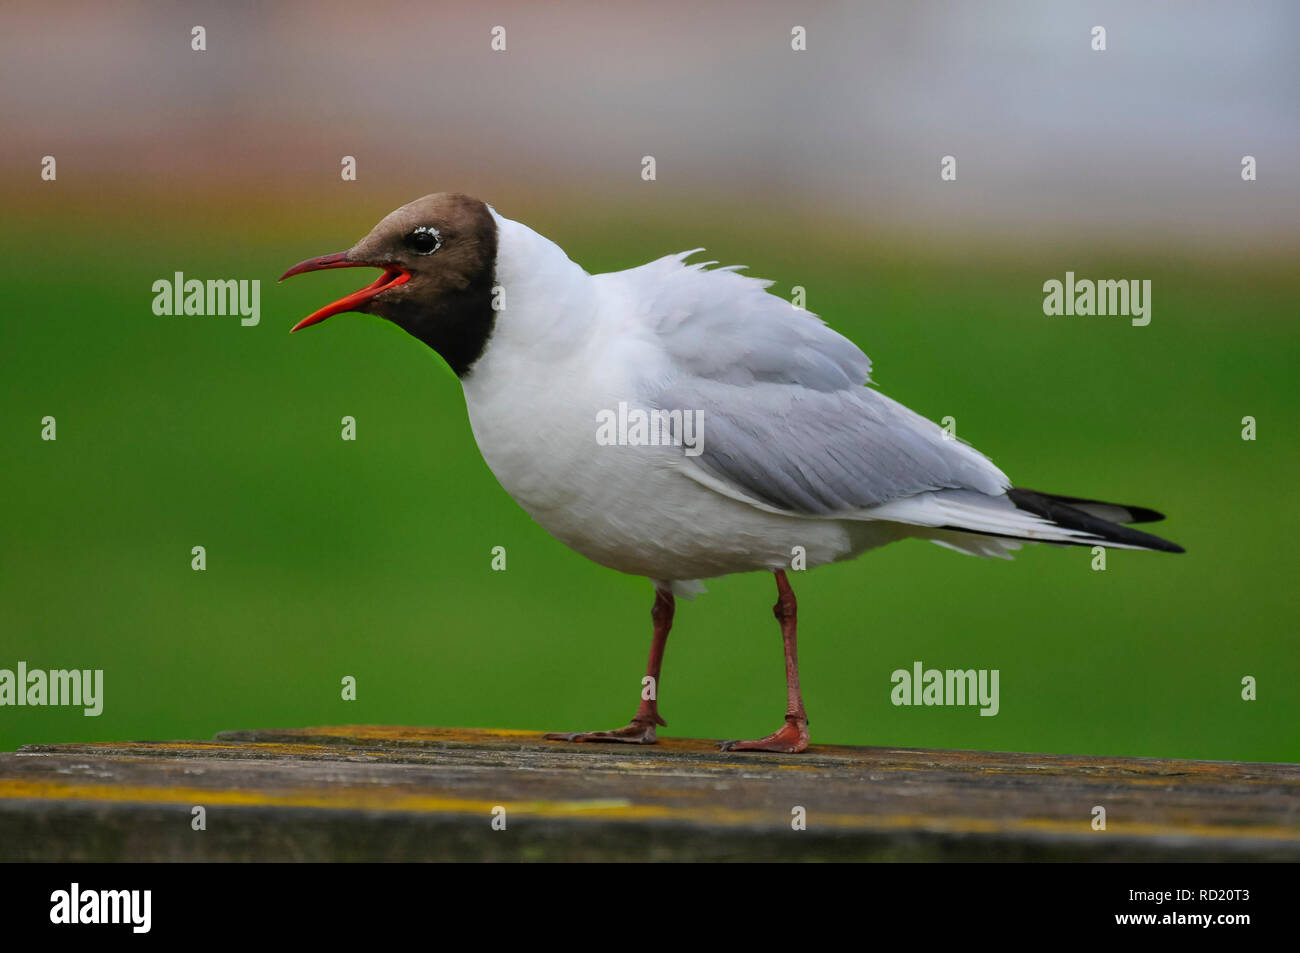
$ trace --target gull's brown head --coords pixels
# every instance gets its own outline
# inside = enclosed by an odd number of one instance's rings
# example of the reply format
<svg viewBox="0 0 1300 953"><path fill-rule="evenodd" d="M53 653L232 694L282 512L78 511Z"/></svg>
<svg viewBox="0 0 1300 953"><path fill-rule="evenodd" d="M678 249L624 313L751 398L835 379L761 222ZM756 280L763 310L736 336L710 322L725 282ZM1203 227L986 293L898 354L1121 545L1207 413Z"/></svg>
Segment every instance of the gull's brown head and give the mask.
<svg viewBox="0 0 1300 953"><path fill-rule="evenodd" d="M435 193L416 200L388 214L363 239L347 251L309 259L289 268L280 280L305 272L348 267L374 267L383 273L372 283L322 308L295 324L293 331L316 324L336 314L351 311L376 315L391 321L436 350L461 377L482 354L495 322L492 303L497 251L497 224L486 203L459 193Z"/></svg>

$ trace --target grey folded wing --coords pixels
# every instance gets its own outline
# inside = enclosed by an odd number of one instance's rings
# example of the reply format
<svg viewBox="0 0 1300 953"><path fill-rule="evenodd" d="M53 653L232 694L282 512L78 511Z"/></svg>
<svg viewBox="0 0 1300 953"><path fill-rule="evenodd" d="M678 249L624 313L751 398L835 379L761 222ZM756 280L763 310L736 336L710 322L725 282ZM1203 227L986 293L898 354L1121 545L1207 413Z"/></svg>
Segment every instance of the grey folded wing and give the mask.
<svg viewBox="0 0 1300 953"><path fill-rule="evenodd" d="M685 264L686 253L600 278L635 290L643 321L663 349L670 372L650 385L650 401L659 409L703 412L702 454L686 458L728 491L788 512L820 516L852 512L933 490L960 489L1001 496L1010 481L980 452L946 435L937 425L867 386L872 362L858 347L815 316L768 292L771 283L724 268L708 269L699 264Z"/></svg>
<svg viewBox="0 0 1300 953"><path fill-rule="evenodd" d="M701 410L703 426L698 436L701 452L690 462L763 504L793 513L821 516L848 514L936 489L969 490L1000 497L1009 484L1007 477L978 451L946 435L940 427L877 391L861 386L830 391L811 390L797 384L756 383L746 386L686 377L672 381L660 391L655 401L661 409Z"/></svg>

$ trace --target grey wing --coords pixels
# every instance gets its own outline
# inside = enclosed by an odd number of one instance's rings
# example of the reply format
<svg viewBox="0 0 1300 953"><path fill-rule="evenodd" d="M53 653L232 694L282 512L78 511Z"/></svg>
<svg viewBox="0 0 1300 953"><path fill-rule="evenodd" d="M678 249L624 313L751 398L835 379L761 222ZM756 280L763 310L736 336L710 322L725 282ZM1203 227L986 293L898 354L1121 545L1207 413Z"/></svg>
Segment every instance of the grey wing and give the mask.
<svg viewBox="0 0 1300 953"><path fill-rule="evenodd" d="M736 267L706 269L703 264L684 264L689 252L666 257L628 271L595 276L598 281L626 289L627 298L636 302L644 325L650 329L679 373L708 381L745 386L758 383L797 383L808 389L827 391L856 387L868 381L872 363L856 345L824 324L819 318L766 291L772 282L737 273Z"/></svg>
<svg viewBox="0 0 1300 953"><path fill-rule="evenodd" d="M703 411L702 453L686 458L729 491L785 511L818 516L857 511L931 491L954 489L1001 496L1010 481L978 451L945 435L938 426L867 386L871 364L866 354L813 315L766 291L772 283L736 273L732 268L711 269L683 262L689 252L600 279L634 286L648 326L664 350L671 372L657 384L651 400L661 410Z"/></svg>
<svg viewBox="0 0 1300 953"><path fill-rule="evenodd" d="M1009 479L978 451L948 436L936 425L866 385L871 363L857 347L809 314L766 292L768 284L725 269L708 271L674 257L605 278L657 289L657 294L633 296L645 305L641 324L661 346L663 358L649 396L660 410L697 411L704 419L685 455L685 473L724 495L779 512L813 517L882 520L931 528L928 539L961 551L1004 556L1022 540L1182 552L1176 544L1105 521L1119 514L1134 518L1134 508L1010 489ZM1159 517L1154 512L1136 508L1140 519Z"/></svg>
<svg viewBox="0 0 1300 953"><path fill-rule="evenodd" d="M946 436L940 427L880 393L863 386L831 391L811 390L796 384L759 383L740 386L697 378L677 378L660 392L655 403L663 409L699 410L703 415L699 455L687 458L713 476L765 505L795 513L820 516L847 514L935 490L971 490L1000 497L1010 483L1004 474L977 450Z"/></svg>

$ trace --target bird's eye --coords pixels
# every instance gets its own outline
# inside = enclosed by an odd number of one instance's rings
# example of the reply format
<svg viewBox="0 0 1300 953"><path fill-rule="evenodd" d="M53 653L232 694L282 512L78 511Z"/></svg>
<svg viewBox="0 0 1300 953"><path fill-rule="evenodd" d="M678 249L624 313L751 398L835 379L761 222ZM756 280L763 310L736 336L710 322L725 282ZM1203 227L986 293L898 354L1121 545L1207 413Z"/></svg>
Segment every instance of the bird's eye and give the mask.
<svg viewBox="0 0 1300 953"><path fill-rule="evenodd" d="M420 226L405 237L405 244L418 254L423 255L431 254L441 247L440 232L432 226Z"/></svg>

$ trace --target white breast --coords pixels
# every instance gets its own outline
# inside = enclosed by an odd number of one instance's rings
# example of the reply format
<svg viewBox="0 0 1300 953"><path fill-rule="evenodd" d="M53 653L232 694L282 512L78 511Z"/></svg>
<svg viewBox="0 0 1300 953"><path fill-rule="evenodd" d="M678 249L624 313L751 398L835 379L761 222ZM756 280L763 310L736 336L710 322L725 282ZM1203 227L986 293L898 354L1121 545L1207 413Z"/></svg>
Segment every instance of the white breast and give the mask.
<svg viewBox="0 0 1300 953"><path fill-rule="evenodd" d="M687 580L743 571L789 567L794 546L803 546L810 565L831 561L863 548L842 523L769 513L724 496L684 475L681 448L646 446L604 446L597 442L598 412L617 408L620 401L644 407L643 382L662 372L665 356L647 330L633 326L632 310L566 257L558 247L520 224L498 217L500 231L497 279L506 297L485 353L463 382L471 425L483 457L503 487L546 530L582 555L612 569L662 580Z"/></svg>

